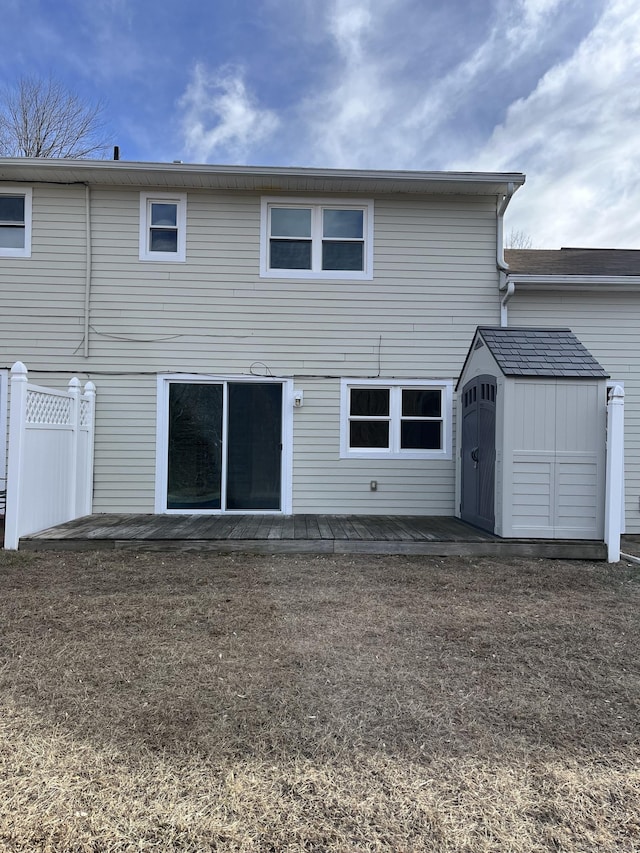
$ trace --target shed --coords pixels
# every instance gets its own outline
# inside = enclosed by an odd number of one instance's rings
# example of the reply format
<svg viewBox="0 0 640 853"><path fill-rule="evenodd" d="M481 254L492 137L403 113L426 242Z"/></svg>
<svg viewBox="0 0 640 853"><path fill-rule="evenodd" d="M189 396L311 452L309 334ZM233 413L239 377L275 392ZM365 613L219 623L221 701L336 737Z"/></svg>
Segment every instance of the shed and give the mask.
<svg viewBox="0 0 640 853"><path fill-rule="evenodd" d="M507 538L603 539L604 530L607 373L568 328L511 328L482 326L477 329L456 387L458 393L457 416L459 442L456 505L463 520Z"/></svg>

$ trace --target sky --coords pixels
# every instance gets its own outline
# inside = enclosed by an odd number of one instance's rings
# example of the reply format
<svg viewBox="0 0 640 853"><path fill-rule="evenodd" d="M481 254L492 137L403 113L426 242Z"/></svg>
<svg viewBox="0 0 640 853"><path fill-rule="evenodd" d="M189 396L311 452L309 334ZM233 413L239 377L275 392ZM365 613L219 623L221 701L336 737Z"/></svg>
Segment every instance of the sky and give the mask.
<svg viewBox="0 0 640 853"><path fill-rule="evenodd" d="M534 248L583 247L640 248L640 3L636 0L180 0L0 0L0 89L11 88L22 77L53 78L91 104L102 103L108 141L119 146L121 159L138 161L382 169L524 172L528 180L511 202L504 225L508 240L518 234Z"/></svg>

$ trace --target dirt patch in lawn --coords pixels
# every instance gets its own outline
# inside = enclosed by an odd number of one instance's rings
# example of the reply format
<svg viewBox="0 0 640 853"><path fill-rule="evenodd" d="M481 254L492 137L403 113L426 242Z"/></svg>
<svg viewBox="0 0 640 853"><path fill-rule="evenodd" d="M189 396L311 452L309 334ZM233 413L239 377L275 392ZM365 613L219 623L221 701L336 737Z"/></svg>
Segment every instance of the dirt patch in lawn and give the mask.
<svg viewBox="0 0 640 853"><path fill-rule="evenodd" d="M386 557L382 558L103 553L0 554L0 846L7 851L424 851L631 851L640 849L640 567L564 561Z"/></svg>

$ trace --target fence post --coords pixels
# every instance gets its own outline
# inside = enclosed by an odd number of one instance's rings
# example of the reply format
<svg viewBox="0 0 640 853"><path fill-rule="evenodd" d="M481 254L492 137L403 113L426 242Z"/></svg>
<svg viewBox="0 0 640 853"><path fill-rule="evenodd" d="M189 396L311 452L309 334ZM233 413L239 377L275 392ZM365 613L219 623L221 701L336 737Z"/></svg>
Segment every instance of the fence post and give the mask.
<svg viewBox="0 0 640 853"><path fill-rule="evenodd" d="M7 447L6 443L8 437L7 433L8 425L8 385L9 371L0 368L0 440L5 445L0 452L0 489L6 490L6 468L7 460L6 453Z"/></svg>
<svg viewBox="0 0 640 853"><path fill-rule="evenodd" d="M95 422L95 411L96 389L95 385L92 381L88 381L84 387L84 396L87 404L85 417L87 431L86 456L84 468L85 472L85 481L83 484L83 497L80 515L88 515L92 513L93 501L93 478L94 456Z"/></svg>
<svg viewBox="0 0 640 853"><path fill-rule="evenodd" d="M620 385L616 385L611 391L607 408L607 455L604 539L607 546L607 558L609 562L618 562L620 558L620 537L622 528L623 506L624 446L624 390Z"/></svg>
<svg viewBox="0 0 640 853"><path fill-rule="evenodd" d="M69 476L70 480L69 499L68 518L71 519L77 517L76 506L77 508L78 482L78 456L80 443L79 439L80 427L80 383L77 377L72 377L68 384L68 391L71 401L70 423L71 429L71 441L70 466Z"/></svg>
<svg viewBox="0 0 640 853"><path fill-rule="evenodd" d="M26 366L21 362L16 362L13 366L11 372L11 389L8 451L7 485L5 515L5 528L4 549L9 550L17 550L20 536L20 516L21 488L25 432L26 406L28 374Z"/></svg>

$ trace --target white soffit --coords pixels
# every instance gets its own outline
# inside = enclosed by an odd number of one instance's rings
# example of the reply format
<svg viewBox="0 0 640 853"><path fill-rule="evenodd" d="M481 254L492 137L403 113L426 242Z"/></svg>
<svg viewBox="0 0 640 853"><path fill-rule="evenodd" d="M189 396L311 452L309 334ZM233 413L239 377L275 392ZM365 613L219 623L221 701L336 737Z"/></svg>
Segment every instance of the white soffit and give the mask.
<svg viewBox="0 0 640 853"><path fill-rule="evenodd" d="M29 159L25 158L0 158L0 181L13 182L108 185L166 188L238 190L268 192L306 192L316 194L324 192L357 194L372 193L414 193L480 195L495 196L519 187L526 181L523 173L494 173L355 170L335 169L147 163L119 161Z"/></svg>

